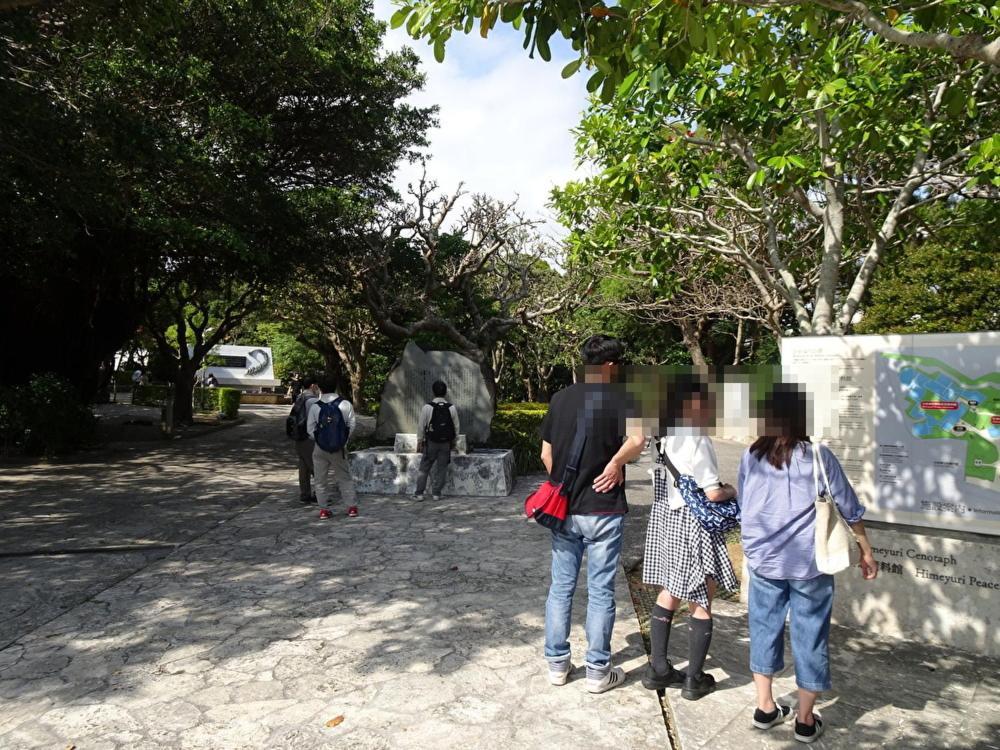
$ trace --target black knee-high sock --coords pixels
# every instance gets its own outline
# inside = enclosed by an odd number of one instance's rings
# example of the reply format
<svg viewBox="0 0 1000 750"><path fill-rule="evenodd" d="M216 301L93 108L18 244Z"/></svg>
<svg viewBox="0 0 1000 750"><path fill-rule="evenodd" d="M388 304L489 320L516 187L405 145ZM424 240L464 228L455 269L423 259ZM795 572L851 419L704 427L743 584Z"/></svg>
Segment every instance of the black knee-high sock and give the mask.
<svg viewBox="0 0 1000 750"><path fill-rule="evenodd" d="M651 613L650 623L651 663L655 671L660 674L664 674L668 671L670 664L667 653L674 611L666 609L655 603Z"/></svg>
<svg viewBox="0 0 1000 750"><path fill-rule="evenodd" d="M711 641L713 628L713 619L697 619L689 616L689 663L686 670L687 676L695 678L701 674Z"/></svg>

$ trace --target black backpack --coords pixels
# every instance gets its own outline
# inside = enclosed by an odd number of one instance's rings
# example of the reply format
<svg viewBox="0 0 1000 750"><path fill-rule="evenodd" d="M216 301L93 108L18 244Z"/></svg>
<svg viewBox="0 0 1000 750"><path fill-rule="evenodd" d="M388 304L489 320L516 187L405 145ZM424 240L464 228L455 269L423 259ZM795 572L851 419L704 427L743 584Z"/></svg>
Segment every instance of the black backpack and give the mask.
<svg viewBox="0 0 1000 750"><path fill-rule="evenodd" d="M307 426L308 408L307 410L306 405L310 399L307 398L296 401L285 421L285 429L287 437L300 441L308 439Z"/></svg>
<svg viewBox="0 0 1000 750"><path fill-rule="evenodd" d="M452 405L446 402L429 402L433 409L430 422L425 431L425 436L428 441L438 443L450 443L455 439L456 433L450 410Z"/></svg>

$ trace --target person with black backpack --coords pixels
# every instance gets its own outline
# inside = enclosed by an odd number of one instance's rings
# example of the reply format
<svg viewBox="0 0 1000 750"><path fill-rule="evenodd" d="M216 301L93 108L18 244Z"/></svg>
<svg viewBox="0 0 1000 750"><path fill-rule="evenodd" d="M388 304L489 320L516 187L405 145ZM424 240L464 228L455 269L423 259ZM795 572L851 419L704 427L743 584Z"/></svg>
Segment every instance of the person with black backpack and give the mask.
<svg viewBox="0 0 1000 750"><path fill-rule="evenodd" d="M303 387L294 402L289 414L286 418L286 435L294 440L298 467L299 501L304 504L317 504L317 499L311 488L311 480L313 473L312 455L314 447L306 428L309 406L320 397L320 391L314 380L307 379L303 381Z"/></svg>
<svg viewBox="0 0 1000 750"><path fill-rule="evenodd" d="M338 395L334 384L327 382L319 382L320 397L309 406L306 430L313 443L312 459L320 519L333 518L330 508L331 492L331 471L339 489L343 500L348 504L347 513L348 517L357 517L356 492L350 469L347 451L347 444L357 420L351 402ZM327 388L331 389L329 393L323 392Z"/></svg>
<svg viewBox="0 0 1000 750"><path fill-rule="evenodd" d="M440 380L433 383L432 388L434 399L423 407L419 420L418 433L418 451L423 454L419 468L416 496L418 500L422 500L425 492L428 478L431 474L433 500L439 500L447 477L447 470L451 460L451 451L460 432L460 424L456 407L445 399L447 388L446 384Z"/></svg>

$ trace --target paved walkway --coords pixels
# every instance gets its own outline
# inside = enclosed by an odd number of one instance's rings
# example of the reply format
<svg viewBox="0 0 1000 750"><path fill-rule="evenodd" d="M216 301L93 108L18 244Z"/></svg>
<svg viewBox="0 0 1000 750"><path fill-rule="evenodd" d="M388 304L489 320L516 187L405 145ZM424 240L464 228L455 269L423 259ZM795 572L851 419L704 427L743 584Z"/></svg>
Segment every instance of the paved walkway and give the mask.
<svg viewBox="0 0 1000 750"><path fill-rule="evenodd" d="M75 460L32 465L0 464L0 632L0 648L114 583L145 567L239 511L289 487L290 469L280 422L281 408L243 408L247 423L195 439L140 445L133 449L81 453Z"/></svg>
<svg viewBox="0 0 1000 750"><path fill-rule="evenodd" d="M314 512L298 506L278 411L260 409L235 429L139 455L126 454L40 470L3 471L0 480L0 518L6 531L0 544L0 748L296 748L664 748L669 743L659 702L637 682L646 661L635 612L621 576L613 658L629 672L628 685L600 697L585 693L580 669L566 687L549 687L539 655L548 558L546 535L516 518L523 482L513 498L416 504L407 498L362 498L362 517L319 523ZM838 688L826 710L832 731L819 747L991 748L998 733L997 666L959 654L885 643L838 631L834 637ZM738 605L721 605L710 667L720 681L720 691L697 703L668 700L684 750L699 747L783 747L791 745L788 727L754 735L747 727L752 692L745 672L746 640ZM636 562L650 496L641 469L633 474L626 566ZM671 645L683 663L683 622ZM582 656L581 628L575 628L574 653Z"/></svg>
<svg viewBox="0 0 1000 750"><path fill-rule="evenodd" d="M31 605L46 611L7 628L15 641L0 652L0 747L7 748L323 748L379 748L662 747L668 741L658 701L634 682L646 659L624 578L618 594L620 623L613 646L616 660L630 672L630 685L601 697L586 694L579 668L568 686L549 687L539 655L547 571L547 541L543 531L516 518L517 500L453 500L415 505L409 498L363 498L361 518L321 522L295 502L290 466L273 466L284 455L250 444L225 449L223 459L195 456L194 440L158 457L162 471L151 468L148 458L126 458L95 474L85 467L60 467L57 475L35 478L46 497L38 511L13 511L35 493L27 472L15 477L19 498L2 500L8 518L18 518L19 548L59 547L65 529L78 529L73 546L97 543L81 530L105 493L120 514L133 502L144 508L98 539L103 544L189 541L150 565L130 552L122 570L102 570L107 554L71 555L66 567L87 570L87 580L67 583L63 614L45 608L45 584L34 583ZM58 557L21 557L20 581L45 581ZM187 525L174 517L173 490L157 499L178 481L193 500L194 521ZM53 529L47 519L78 505L76 524ZM219 440L254 439L251 422ZM264 430L281 447L280 423ZM155 504L162 503L163 530L157 530ZM61 501L56 486L71 489L72 501ZM577 626L574 650L582 655L581 628ZM2 574L10 571L11 558L0 560ZM113 524L111 510L96 526ZM228 463L245 454L245 465Z"/></svg>

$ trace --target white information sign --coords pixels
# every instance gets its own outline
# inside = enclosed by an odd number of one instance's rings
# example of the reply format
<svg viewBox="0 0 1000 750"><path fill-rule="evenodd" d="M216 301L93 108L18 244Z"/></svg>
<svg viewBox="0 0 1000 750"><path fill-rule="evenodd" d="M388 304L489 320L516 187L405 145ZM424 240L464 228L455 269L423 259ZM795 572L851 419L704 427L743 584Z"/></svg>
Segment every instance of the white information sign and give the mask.
<svg viewBox="0 0 1000 750"><path fill-rule="evenodd" d="M868 517L885 521L1000 535L1000 332L839 337L827 336L787 338L780 343L784 378L804 385L813 402L813 431L840 456L844 469L868 510Z"/></svg>

